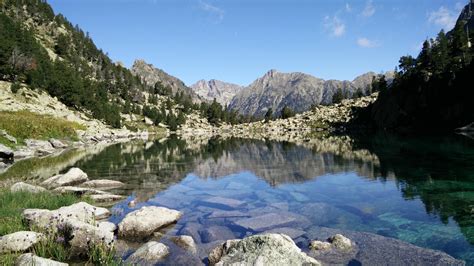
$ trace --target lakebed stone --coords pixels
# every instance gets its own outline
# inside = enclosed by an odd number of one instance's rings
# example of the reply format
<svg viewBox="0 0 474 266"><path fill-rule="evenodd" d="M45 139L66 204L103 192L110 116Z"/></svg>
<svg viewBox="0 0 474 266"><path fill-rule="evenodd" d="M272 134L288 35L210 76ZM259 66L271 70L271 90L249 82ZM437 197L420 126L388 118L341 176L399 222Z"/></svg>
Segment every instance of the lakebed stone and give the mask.
<svg viewBox="0 0 474 266"><path fill-rule="evenodd" d="M81 183L81 187L91 188L95 188L99 189L104 190L110 189L117 188L124 186L125 184L119 181L113 180L103 179L99 179L97 180L93 180L87 181L82 184Z"/></svg>
<svg viewBox="0 0 474 266"><path fill-rule="evenodd" d="M209 226L211 227L204 228L198 231L202 242L207 243L212 242L218 240L226 240L235 238L235 237L231 230L224 226Z"/></svg>
<svg viewBox="0 0 474 266"><path fill-rule="evenodd" d="M263 215L255 217L247 218L236 221L235 224L244 228L249 229L255 231L261 231L269 229L276 227L280 227L285 226L291 223L296 221L295 217L287 215L282 215L275 213L268 213Z"/></svg>
<svg viewBox="0 0 474 266"><path fill-rule="evenodd" d="M202 201L204 204L212 206L219 207L226 209L232 209L237 208L245 204L246 203L242 201L229 198L227 198L216 196L218 197L214 197L208 198Z"/></svg>
<svg viewBox="0 0 474 266"><path fill-rule="evenodd" d="M28 265L37 266L67 266L68 264L40 257L37 256L31 253L27 253L18 257L15 263L15 265L20 266Z"/></svg>
<svg viewBox="0 0 474 266"><path fill-rule="evenodd" d="M20 231L0 237L0 253L17 252L23 252L29 249L34 245L40 241L43 236L43 234L31 231Z"/></svg>
<svg viewBox="0 0 474 266"><path fill-rule="evenodd" d="M88 181L88 177L86 173L84 173L81 169L77 168L71 168L67 173L54 176L42 182L41 185L42 185L48 188L52 189L63 186L72 186L80 184L85 182Z"/></svg>
<svg viewBox="0 0 474 266"><path fill-rule="evenodd" d="M18 182L11 186L10 189L11 192L23 192L38 193L46 191L46 189L42 187L29 184L22 182Z"/></svg>
<svg viewBox="0 0 474 266"><path fill-rule="evenodd" d="M150 241L145 244L139 248L132 254L129 256L125 262L128 263L143 265L152 265L165 258L169 254L169 250L167 246L161 243L154 241Z"/></svg>
<svg viewBox="0 0 474 266"><path fill-rule="evenodd" d="M197 252L197 248L196 244L194 240L191 236L183 235L181 236L172 237L171 240L178 246L194 254L198 253Z"/></svg>
<svg viewBox="0 0 474 266"><path fill-rule="evenodd" d="M150 206L148 207L143 207L140 209L127 214L125 218L119 223L118 228L118 233L120 237L127 238L145 238L151 236L154 232L163 227L174 223L182 216L181 212L163 207Z"/></svg>
<svg viewBox="0 0 474 266"><path fill-rule="evenodd" d="M212 250L208 257L210 265L322 265L315 259L310 257L299 249L289 236L281 234L264 234L247 237L241 240L229 240Z"/></svg>

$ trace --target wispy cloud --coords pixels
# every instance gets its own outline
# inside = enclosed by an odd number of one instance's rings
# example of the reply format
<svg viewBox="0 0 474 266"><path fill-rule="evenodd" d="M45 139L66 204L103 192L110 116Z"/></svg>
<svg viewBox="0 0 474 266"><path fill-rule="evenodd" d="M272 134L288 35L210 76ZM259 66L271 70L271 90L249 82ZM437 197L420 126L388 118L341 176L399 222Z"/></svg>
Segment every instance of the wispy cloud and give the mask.
<svg viewBox="0 0 474 266"><path fill-rule="evenodd" d="M440 26L445 30L449 30L453 28L456 22L456 14L451 10L443 6L441 6L438 10L430 12L428 15L428 22L435 25Z"/></svg>
<svg viewBox="0 0 474 266"><path fill-rule="evenodd" d="M216 22L220 22L224 19L225 11L222 9L216 6L204 1L200 0L199 2L199 6L202 10L207 12L215 16L216 16L217 20Z"/></svg>
<svg viewBox="0 0 474 266"><path fill-rule="evenodd" d="M346 3L345 6L345 11L349 13L352 12L352 8L350 4L348 3Z"/></svg>
<svg viewBox="0 0 474 266"><path fill-rule="evenodd" d="M357 39L357 43L360 47L367 48L373 48L381 46L379 45L381 44L377 41L371 40L367 38L363 37L361 37Z"/></svg>
<svg viewBox="0 0 474 266"><path fill-rule="evenodd" d="M376 11L376 9L374 5L372 0L368 0L361 14L364 17L370 17L374 15Z"/></svg>
<svg viewBox="0 0 474 266"><path fill-rule="evenodd" d="M331 34L332 36L336 37L340 37L344 35L346 30L346 27L344 23L336 16L331 16L333 17L327 16L326 16L324 20L324 25L327 31L328 30Z"/></svg>

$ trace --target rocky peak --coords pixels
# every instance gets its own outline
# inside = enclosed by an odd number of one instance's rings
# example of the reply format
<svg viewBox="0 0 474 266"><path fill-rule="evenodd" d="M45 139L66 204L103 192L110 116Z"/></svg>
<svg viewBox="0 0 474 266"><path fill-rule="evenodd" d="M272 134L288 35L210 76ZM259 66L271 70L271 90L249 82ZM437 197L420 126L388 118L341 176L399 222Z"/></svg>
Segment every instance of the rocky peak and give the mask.
<svg viewBox="0 0 474 266"><path fill-rule="evenodd" d="M229 83L214 79L208 81L204 80L200 80L191 86L195 93L200 96L204 99L211 101L214 99L218 102L224 106L228 104L232 98L236 95L236 93L242 89L242 87L236 84Z"/></svg>

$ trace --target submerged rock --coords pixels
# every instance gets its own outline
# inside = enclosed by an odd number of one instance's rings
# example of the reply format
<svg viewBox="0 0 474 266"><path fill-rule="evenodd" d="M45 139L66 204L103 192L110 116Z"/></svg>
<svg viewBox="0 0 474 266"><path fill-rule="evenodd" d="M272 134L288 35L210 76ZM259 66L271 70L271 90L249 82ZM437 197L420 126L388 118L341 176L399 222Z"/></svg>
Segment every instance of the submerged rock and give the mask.
<svg viewBox="0 0 474 266"><path fill-rule="evenodd" d="M60 262L40 257L37 256L31 253L27 253L18 257L15 263L15 265L20 266L26 265L43 266L66 266L69 264Z"/></svg>
<svg viewBox="0 0 474 266"><path fill-rule="evenodd" d="M219 197L212 197L202 201L204 204L212 206L219 207L226 209L232 209L237 208L245 204L246 203L242 201L229 198Z"/></svg>
<svg viewBox="0 0 474 266"><path fill-rule="evenodd" d="M90 188L96 188L104 190L110 189L117 188L124 186L125 184L119 181L114 180L101 179L97 180L92 180L85 182L80 186Z"/></svg>
<svg viewBox="0 0 474 266"><path fill-rule="evenodd" d="M29 184L22 182L18 182L11 186L10 189L11 192L23 192L38 193L46 191L46 189L42 187Z"/></svg>
<svg viewBox="0 0 474 266"><path fill-rule="evenodd" d="M80 184L85 182L88 181L88 177L86 173L84 173L81 169L77 168L71 168L68 172L62 175L57 175L50 178L42 182L41 185L51 189L64 186L72 186Z"/></svg>
<svg viewBox="0 0 474 266"><path fill-rule="evenodd" d="M43 236L43 234L30 231L20 231L0 237L0 254L4 253L15 252L22 252L27 250L40 241Z"/></svg>
<svg viewBox="0 0 474 266"><path fill-rule="evenodd" d="M231 230L228 228L224 226L210 226L210 227L199 230L199 234L202 242L207 243L212 242L218 240L226 240L235 238L235 237Z"/></svg>
<svg viewBox="0 0 474 266"><path fill-rule="evenodd" d="M282 227L296 221L295 217L288 215L282 215L275 213L270 213L259 216L243 219L236 221L235 224L244 228L249 229L255 231L261 231L269 229L276 227Z"/></svg>
<svg viewBox="0 0 474 266"><path fill-rule="evenodd" d="M281 234L264 234L247 237L241 240L229 240L217 247L210 253L208 258L210 265L322 265L315 259L310 257L299 249L292 240L288 236Z"/></svg>
<svg viewBox="0 0 474 266"><path fill-rule="evenodd" d="M167 246L161 243L154 241L150 241L145 244L138 249L131 255L127 258L126 263L143 265L147 265L151 264L152 265L165 258L169 254L169 250Z"/></svg>
<svg viewBox="0 0 474 266"><path fill-rule="evenodd" d="M172 237L171 240L178 246L194 254L198 253L197 252L197 247L195 242L191 236L184 235L182 236Z"/></svg>
<svg viewBox="0 0 474 266"><path fill-rule="evenodd" d="M129 238L145 238L152 235L155 231L163 227L176 222L182 215L182 213L178 211L169 209L164 207L159 207L151 206L149 207L143 207L140 209L127 214L125 218L119 223L118 228L118 233L120 237Z"/></svg>

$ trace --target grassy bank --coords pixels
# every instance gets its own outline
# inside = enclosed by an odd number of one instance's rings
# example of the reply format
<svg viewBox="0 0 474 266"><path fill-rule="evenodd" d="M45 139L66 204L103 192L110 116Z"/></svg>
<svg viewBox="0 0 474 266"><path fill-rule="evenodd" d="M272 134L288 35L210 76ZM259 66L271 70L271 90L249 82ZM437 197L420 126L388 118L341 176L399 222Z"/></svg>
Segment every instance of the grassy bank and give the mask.
<svg viewBox="0 0 474 266"><path fill-rule="evenodd" d="M20 143L29 138L36 139L47 139L51 138L64 139L70 139L74 140L77 139L76 130L83 130L86 128L80 124L51 116L38 114L27 111L20 111L14 112L0 111L0 129L6 130L11 135L16 138ZM12 146L6 139L0 138L0 142Z"/></svg>
<svg viewBox="0 0 474 266"><path fill-rule="evenodd" d="M0 236L24 230L30 230L24 222L21 215L23 210L29 208L49 209L51 210L70 205L85 200L83 199L71 194L54 194L50 192L35 193L25 192L12 192L8 189L0 189ZM38 248L35 248L35 253L41 252L48 257L55 257L64 254L58 245L54 246L51 245L51 241L40 244ZM21 254L12 253L8 254L0 254L0 265L13 265L15 260ZM47 250L43 247L48 247Z"/></svg>

